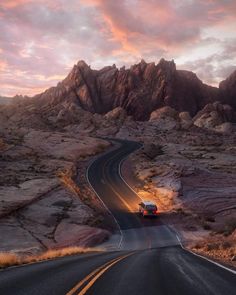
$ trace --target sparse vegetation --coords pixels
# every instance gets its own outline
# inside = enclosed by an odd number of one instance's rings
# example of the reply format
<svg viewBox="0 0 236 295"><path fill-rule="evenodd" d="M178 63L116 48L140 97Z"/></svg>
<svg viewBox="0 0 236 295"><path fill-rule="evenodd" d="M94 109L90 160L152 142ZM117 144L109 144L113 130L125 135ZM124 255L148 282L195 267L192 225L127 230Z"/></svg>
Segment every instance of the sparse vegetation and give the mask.
<svg viewBox="0 0 236 295"><path fill-rule="evenodd" d="M72 178L73 176L73 175L72 171L67 170L65 171L59 171L57 174L57 175L65 187L69 189L71 191L76 195L79 195L80 190L79 188Z"/></svg>
<svg viewBox="0 0 236 295"><path fill-rule="evenodd" d="M218 250L220 247L219 243L208 243L206 247L206 249L207 251Z"/></svg>
<svg viewBox="0 0 236 295"><path fill-rule="evenodd" d="M14 265L18 265L20 263L20 259L16 254L12 253L0 253L0 267L6 267Z"/></svg>
<svg viewBox="0 0 236 295"><path fill-rule="evenodd" d="M236 266L235 261L236 261L235 256L236 258L236 246L235 241L233 236L222 237L224 236L217 234L210 236L205 240L196 243L194 247L192 247L192 250L196 251L196 252L206 256L211 257L220 261L223 261L229 263L234 266Z"/></svg>
<svg viewBox="0 0 236 295"><path fill-rule="evenodd" d="M20 256L17 255L13 253L5 252L0 253L0 268L8 267L10 266L19 265L37 262L51 259L61 257L90 252L94 252L95 250L92 248L84 248L78 247L74 246L76 247L70 247L59 249L52 249L45 252L41 254L36 255ZM103 250L101 249L96 249L96 251L101 251Z"/></svg>
<svg viewBox="0 0 236 295"><path fill-rule="evenodd" d="M236 218L233 218L229 219L226 223L226 230L229 235L233 233L236 229Z"/></svg>
<svg viewBox="0 0 236 295"><path fill-rule="evenodd" d="M211 226L207 223L205 221L202 225L203 229L206 230L211 230Z"/></svg>
<svg viewBox="0 0 236 295"><path fill-rule="evenodd" d="M231 235L236 229L236 218L231 218L227 220L221 229L216 232L222 234L226 237Z"/></svg>
<svg viewBox="0 0 236 295"><path fill-rule="evenodd" d="M224 241L221 246L223 250L224 249L227 249L231 247L232 245L232 243L228 241Z"/></svg>

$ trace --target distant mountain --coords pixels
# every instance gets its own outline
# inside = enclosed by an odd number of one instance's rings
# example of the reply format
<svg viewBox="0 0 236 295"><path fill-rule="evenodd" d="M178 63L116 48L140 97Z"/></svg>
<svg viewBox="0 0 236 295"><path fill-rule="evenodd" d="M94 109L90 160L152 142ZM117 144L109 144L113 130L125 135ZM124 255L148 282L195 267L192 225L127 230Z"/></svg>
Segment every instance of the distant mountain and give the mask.
<svg viewBox="0 0 236 295"><path fill-rule="evenodd" d="M67 101L74 102L84 109L93 113L105 113L117 107L121 107L127 111L128 115L132 115L136 120L147 120L151 112L156 109L167 105L172 107L179 111L188 111L193 115L205 105L218 99L218 89L210 86L204 85L193 72L176 70L175 61L166 61L162 58L156 66L155 63L147 63L143 60L138 64L132 66L128 69L123 68L119 69L114 65L106 67L100 70L93 70L83 61L79 61L65 79L55 87L50 88L43 93L35 96L34 98L40 104L48 104L53 105Z"/></svg>
<svg viewBox="0 0 236 295"><path fill-rule="evenodd" d="M229 104L235 108L236 94L235 92L236 74L232 74L230 77L220 84L220 88L212 87L205 84L191 71L177 70L174 61L168 61L161 59L158 64L152 63L147 63L143 60L127 69L123 67L119 69L114 65L105 67L99 70L93 70L83 61L79 61L73 68L67 77L55 87L50 88L44 92L35 96L32 98L34 106L39 108L44 107L50 108L56 106L67 103L74 103L83 109L92 113L97 113L104 114L117 107L121 107L136 120L148 120L151 113L155 110L164 106L169 106L180 112L187 111L193 116L207 104L217 101Z"/></svg>
<svg viewBox="0 0 236 295"><path fill-rule="evenodd" d="M9 105L12 101L12 97L6 97L0 96L0 105Z"/></svg>
<svg viewBox="0 0 236 295"><path fill-rule="evenodd" d="M9 105L13 103L19 103L23 101L23 100L27 100L31 98L30 97L21 95L16 95L13 97L8 97L0 96L0 105Z"/></svg>

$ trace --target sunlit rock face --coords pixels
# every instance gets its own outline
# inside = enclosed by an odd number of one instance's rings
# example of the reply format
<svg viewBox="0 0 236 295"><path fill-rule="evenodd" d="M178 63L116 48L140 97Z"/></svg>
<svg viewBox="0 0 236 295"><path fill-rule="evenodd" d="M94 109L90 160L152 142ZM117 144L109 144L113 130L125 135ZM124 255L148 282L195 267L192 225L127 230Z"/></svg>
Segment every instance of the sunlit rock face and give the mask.
<svg viewBox="0 0 236 295"><path fill-rule="evenodd" d="M232 107L226 104L222 104L218 102L214 102L213 104L208 104L200 111L197 114L193 119L194 123L194 125L199 127L213 130L217 131L221 133L230 133L232 130L232 126L230 122L234 121L235 119L235 113Z"/></svg>
<svg viewBox="0 0 236 295"><path fill-rule="evenodd" d="M115 65L105 67L100 70L93 70L83 61L79 61L65 79L55 87L50 88L43 93L35 96L34 101L40 106L44 104L56 105L61 104L65 101L76 104L85 110L94 113L104 114L117 107L121 107L126 111L128 115L132 115L136 120L148 120L152 111L164 106L169 106L180 112L187 111L193 116L208 103L215 101L219 98L217 88L211 87L204 84L200 81L194 73L187 71L177 70L174 61L167 61L162 58L156 66L155 63L147 63L143 60L139 63L130 67L129 69L122 68L118 69Z"/></svg>
<svg viewBox="0 0 236 295"><path fill-rule="evenodd" d="M156 110L151 113L149 121L157 125L160 130L167 130L178 129L179 127L178 116L178 112L172 108L168 106L166 106Z"/></svg>

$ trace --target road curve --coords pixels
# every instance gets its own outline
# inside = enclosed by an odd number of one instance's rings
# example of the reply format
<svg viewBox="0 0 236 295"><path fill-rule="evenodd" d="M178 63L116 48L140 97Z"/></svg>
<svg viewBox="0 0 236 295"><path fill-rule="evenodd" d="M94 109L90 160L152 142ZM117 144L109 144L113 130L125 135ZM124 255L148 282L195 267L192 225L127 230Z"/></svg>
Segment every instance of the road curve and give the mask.
<svg viewBox="0 0 236 295"><path fill-rule="evenodd" d="M121 250L140 250L168 246L179 245L179 242L174 233L165 225L161 222L159 218L145 219L140 217L137 212L139 204L141 200L139 196L124 182L120 172L120 166L124 158L142 146L138 142L116 140L120 145L120 147L105 154L94 161L89 168L87 177L90 183L97 194L102 200L106 207L108 207L112 214L115 218L119 225L121 237L120 241L116 240L109 241L102 246L117 250L117 246Z"/></svg>
<svg viewBox="0 0 236 295"><path fill-rule="evenodd" d="M136 143L127 141L120 141L120 146L96 159L91 165L88 171L88 179L96 192L117 220L120 228L114 239L103 245L111 250L104 253L93 253L61 258L54 260L0 271L0 294L60 294L75 294L112 295L151 294L165 295L184 294L202 295L206 294L223 295L231 295L236 294L236 276L231 272L222 268L183 249L180 245L174 233L158 219L142 219L135 212L140 198L125 184L119 172L120 162L140 146Z"/></svg>

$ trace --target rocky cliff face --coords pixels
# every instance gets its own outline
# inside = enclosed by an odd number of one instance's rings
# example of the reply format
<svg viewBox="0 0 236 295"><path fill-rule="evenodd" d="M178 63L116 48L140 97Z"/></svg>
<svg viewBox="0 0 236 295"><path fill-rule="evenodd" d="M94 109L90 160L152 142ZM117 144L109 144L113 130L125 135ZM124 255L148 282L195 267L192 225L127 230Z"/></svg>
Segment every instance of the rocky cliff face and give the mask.
<svg viewBox="0 0 236 295"><path fill-rule="evenodd" d="M220 83L219 86L220 93L221 99L222 100L226 103L231 105L235 110L236 108L236 71L234 71L228 78Z"/></svg>
<svg viewBox="0 0 236 295"><path fill-rule="evenodd" d="M203 84L193 72L176 70L175 61L166 61L162 58L156 66L155 63L147 63L143 60L138 64L132 66L128 69L122 68L118 69L115 65L106 67L100 70L93 70L83 61L79 61L65 79L55 87L50 88L43 93L35 96L33 100L40 106L45 104L54 105L72 102L76 104L86 111L103 114L117 107L121 107L126 110L127 114L132 116L137 120L147 120L152 112L156 109L164 106L168 106L172 107L178 111L187 111L192 115L194 115L207 104L219 99L219 89Z"/></svg>

